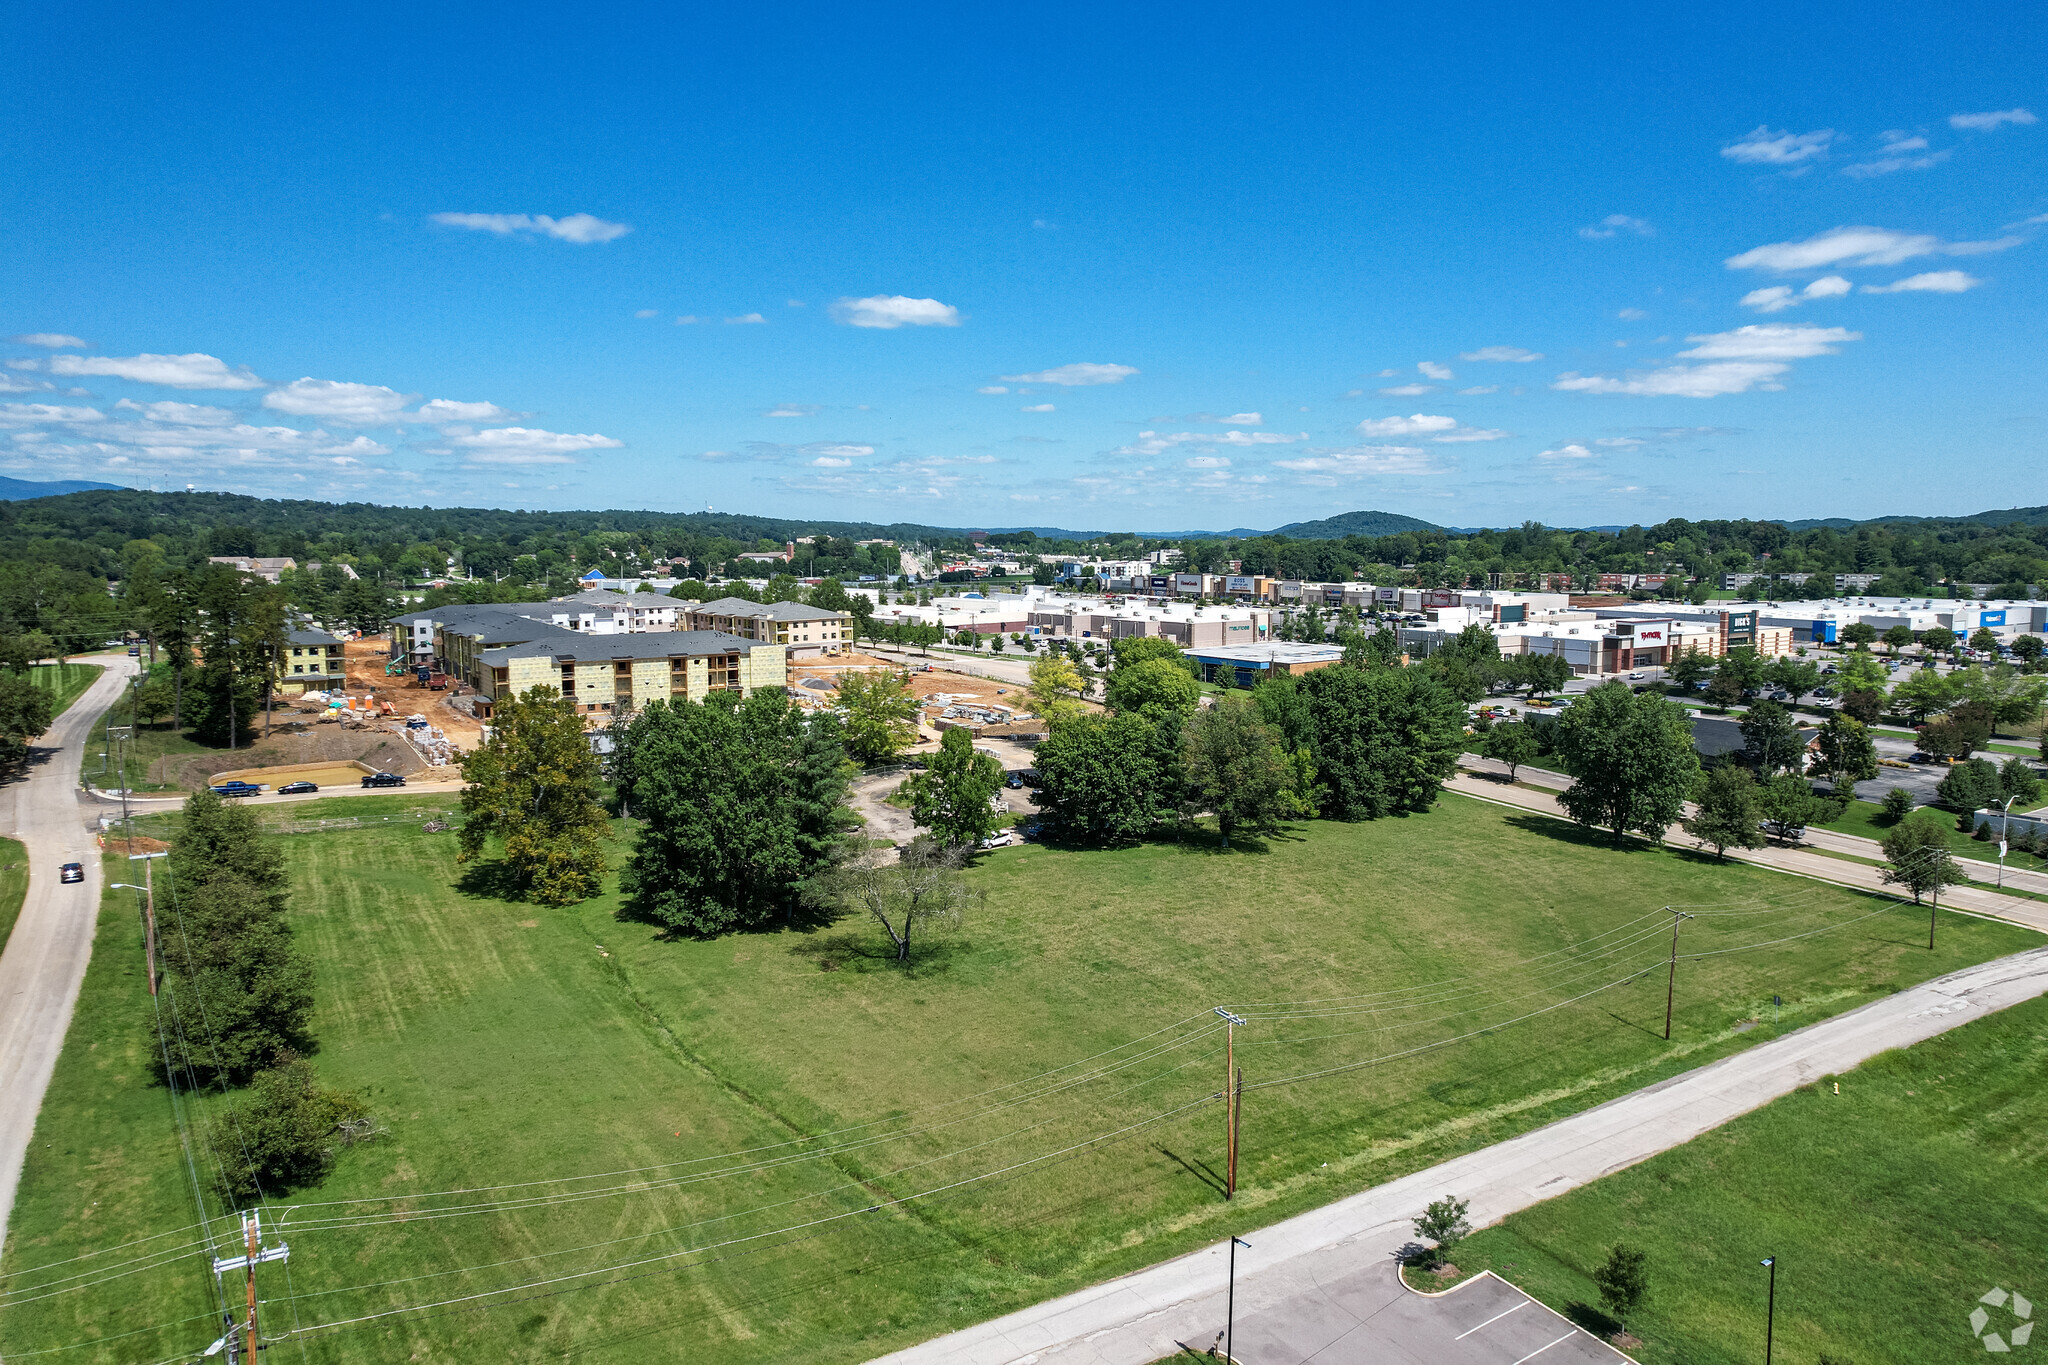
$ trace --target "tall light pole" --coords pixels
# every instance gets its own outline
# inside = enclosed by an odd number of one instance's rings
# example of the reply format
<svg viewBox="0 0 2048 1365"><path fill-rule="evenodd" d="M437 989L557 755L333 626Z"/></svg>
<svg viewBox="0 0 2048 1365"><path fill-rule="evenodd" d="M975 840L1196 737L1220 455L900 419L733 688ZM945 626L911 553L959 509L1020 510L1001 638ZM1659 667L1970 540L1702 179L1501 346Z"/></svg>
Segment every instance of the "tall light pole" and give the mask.
<svg viewBox="0 0 2048 1365"><path fill-rule="evenodd" d="M2007 798L2001 807L2001 820L1999 840L1999 866L1997 886L2002 889L2003 873L2008 850L2009 813L2012 802L2018 798L2015 796Z"/></svg>
<svg viewBox="0 0 2048 1365"><path fill-rule="evenodd" d="M1213 1011L1226 1021L1226 1070L1224 1094L1226 1106L1226 1201L1234 1198L1238 1147L1238 1122L1242 1088L1241 1079L1234 1066L1234 1028L1247 1023L1245 1019L1219 1006Z"/></svg>
<svg viewBox="0 0 2048 1365"><path fill-rule="evenodd" d="M145 881L143 885L120 883L112 884L117 888L134 889L143 893L146 966L150 993L154 997L158 992L158 974L156 968L156 933L153 911L153 860L167 856L167 852L129 854L129 861L144 861Z"/></svg>
<svg viewBox="0 0 2048 1365"><path fill-rule="evenodd" d="M1771 1365L1774 1332L1775 1280L1775 1256L1763 1258L1760 1264L1769 1269L1769 1285L1767 1301L1767 1328L1765 1365Z"/></svg>
<svg viewBox="0 0 2048 1365"><path fill-rule="evenodd" d="M1241 1245L1249 1249L1250 1244L1234 1235L1230 1238L1229 1251L1229 1270L1227 1295L1225 1346L1225 1359L1232 1365L1237 1365L1234 1353L1234 1268L1236 1248Z"/></svg>

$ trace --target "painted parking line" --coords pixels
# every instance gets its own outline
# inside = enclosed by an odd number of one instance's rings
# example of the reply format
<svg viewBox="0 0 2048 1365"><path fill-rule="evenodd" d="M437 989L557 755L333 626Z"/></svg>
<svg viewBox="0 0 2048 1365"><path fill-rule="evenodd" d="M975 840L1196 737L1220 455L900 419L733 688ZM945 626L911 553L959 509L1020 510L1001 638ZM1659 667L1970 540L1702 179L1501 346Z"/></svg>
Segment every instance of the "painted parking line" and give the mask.
<svg viewBox="0 0 2048 1365"><path fill-rule="evenodd" d="M1463 1339L1526 1306L1531 1300L1525 1298L1523 1301L1466 1331L1453 1338L1454 1341Z"/></svg>
<svg viewBox="0 0 2048 1365"><path fill-rule="evenodd" d="M1539 1348L1520 1358L1512 1365L1522 1365L1565 1341L1569 1340L1577 1334L1576 1329Z"/></svg>

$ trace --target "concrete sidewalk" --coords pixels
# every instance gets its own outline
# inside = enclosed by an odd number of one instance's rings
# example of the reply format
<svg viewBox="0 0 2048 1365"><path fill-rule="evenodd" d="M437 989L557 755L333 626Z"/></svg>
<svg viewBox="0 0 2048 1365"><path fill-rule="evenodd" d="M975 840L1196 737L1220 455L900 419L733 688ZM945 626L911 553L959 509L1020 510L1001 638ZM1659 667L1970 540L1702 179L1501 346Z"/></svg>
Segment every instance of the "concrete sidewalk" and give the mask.
<svg viewBox="0 0 2048 1365"><path fill-rule="evenodd" d="M1768 845L1754 850L1727 849L1726 858L1887 895L1899 895L1899 888L1884 884L1878 867L1829 857L1815 850L1842 844L1840 851L1881 860L1883 852L1875 842L1832 831L1808 831L1813 848ZM1568 820L1553 794L1506 783L1504 768L1492 761L1468 756L1466 766L1494 770L1483 775L1462 771L1446 781L1444 789L1491 802ZM2005 895L1980 883L1945 889L1940 900L1944 907L2008 920L2048 933L2048 904ZM1564 787L1570 780L1523 767L1517 780ZM1685 848L1706 848L1674 824L1666 841ZM2020 889L2036 889L2020 882L2012 869L2007 870L2007 880ZM1972 877L1983 874L1972 866ZM1827 843L1814 836L1828 835Z"/></svg>
<svg viewBox="0 0 2048 1365"><path fill-rule="evenodd" d="M1531 1132L1264 1228L1241 1230L1252 1246L1237 1253L1237 1357L1261 1365L1380 1361L1489 1359L1434 1344L1417 1356L1410 1342L1435 1340L1410 1324L1376 1321L1402 1301L1379 1279L1413 1240L1411 1223L1429 1201L1447 1195L1471 1200L1470 1220L1481 1227L1677 1146L1825 1075L1845 1073L1880 1052L1916 1043L2048 992L2048 947L1960 971L1816 1024ZM1217 1246L882 1357L890 1365L1151 1365L1187 1344L1205 1348L1224 1324L1226 1250ZM1581 1359L1561 1328L1550 1358ZM1846 1115L1854 1112L1854 1083L1842 1095Z"/></svg>

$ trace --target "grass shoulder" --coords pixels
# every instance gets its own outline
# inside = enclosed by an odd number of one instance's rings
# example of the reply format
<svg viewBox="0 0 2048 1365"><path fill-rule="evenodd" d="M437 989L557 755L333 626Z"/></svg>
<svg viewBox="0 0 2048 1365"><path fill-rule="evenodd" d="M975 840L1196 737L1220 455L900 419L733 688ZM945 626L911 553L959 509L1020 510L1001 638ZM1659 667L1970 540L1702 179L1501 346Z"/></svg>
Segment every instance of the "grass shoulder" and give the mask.
<svg viewBox="0 0 2048 1365"><path fill-rule="evenodd" d="M28 885L29 861L25 846L15 839L0 838L0 951L4 951L7 940L24 904Z"/></svg>
<svg viewBox="0 0 2048 1365"><path fill-rule="evenodd" d="M52 717L62 715L97 679L106 666L96 663L67 661L59 664L38 664L31 667L29 678L34 685L52 693Z"/></svg>

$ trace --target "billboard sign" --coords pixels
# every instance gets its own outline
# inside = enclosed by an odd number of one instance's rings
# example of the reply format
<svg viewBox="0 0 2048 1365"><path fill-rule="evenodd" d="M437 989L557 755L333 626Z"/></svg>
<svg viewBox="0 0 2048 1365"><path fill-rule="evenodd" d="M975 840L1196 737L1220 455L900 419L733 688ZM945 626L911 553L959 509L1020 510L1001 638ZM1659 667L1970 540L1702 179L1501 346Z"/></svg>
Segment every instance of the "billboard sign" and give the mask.
<svg viewBox="0 0 2048 1365"><path fill-rule="evenodd" d="M1726 624L1727 640L1728 646L1754 645L1756 637L1757 614L1753 611L1724 613Z"/></svg>
<svg viewBox="0 0 2048 1365"><path fill-rule="evenodd" d="M1377 601L1389 603L1398 603L1400 596L1400 590L1396 587L1379 587L1374 590L1374 596Z"/></svg>
<svg viewBox="0 0 2048 1365"><path fill-rule="evenodd" d="M1254 591L1254 578L1250 576L1233 575L1225 578L1225 591L1233 593L1250 593Z"/></svg>
<svg viewBox="0 0 2048 1365"><path fill-rule="evenodd" d="M1670 642L1670 623L1663 621L1637 623L1633 633L1633 647L1638 650L1657 649L1667 647Z"/></svg>

